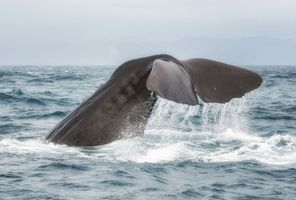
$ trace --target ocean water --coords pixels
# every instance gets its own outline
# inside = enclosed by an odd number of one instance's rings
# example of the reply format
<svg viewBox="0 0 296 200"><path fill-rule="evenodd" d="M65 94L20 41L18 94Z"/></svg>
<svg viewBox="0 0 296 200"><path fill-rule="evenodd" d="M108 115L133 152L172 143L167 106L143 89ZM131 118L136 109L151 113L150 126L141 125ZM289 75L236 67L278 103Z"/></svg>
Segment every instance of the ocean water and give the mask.
<svg viewBox="0 0 296 200"><path fill-rule="evenodd" d="M240 99L234 99L226 104L203 104L196 106L181 105L164 99L158 100L143 136L116 141L110 144L94 147L72 147L47 143L43 140L51 129L82 101L94 92L98 86L106 81L116 67L104 66L0 66L0 199L201 199L275 199L292 200L296 198L296 66L253 66L247 67L259 73L264 79L263 86Z"/></svg>

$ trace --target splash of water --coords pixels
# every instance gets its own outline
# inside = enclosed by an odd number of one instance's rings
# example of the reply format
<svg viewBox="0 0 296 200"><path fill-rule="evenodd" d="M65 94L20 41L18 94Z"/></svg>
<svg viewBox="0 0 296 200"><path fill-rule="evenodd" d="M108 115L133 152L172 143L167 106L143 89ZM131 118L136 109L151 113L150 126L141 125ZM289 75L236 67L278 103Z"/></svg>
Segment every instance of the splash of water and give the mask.
<svg viewBox="0 0 296 200"><path fill-rule="evenodd" d="M129 161L141 163L151 163L179 161L188 160L202 162L234 162L246 160L256 160L263 163L274 164L292 164L296 163L296 139L294 136L282 135L275 135L268 137L264 137L257 133L250 132L248 128L248 97L240 99L235 99L226 104L204 104L197 106L191 106L179 104L163 99L159 99L157 103L147 126L144 136L116 141L110 144L89 149L74 147L69 147L62 145L47 144L40 140L33 139L21 141L14 139L6 139L0 140L0 153L12 153L20 155L31 154L42 156L54 156L58 155L79 157L82 159L92 159L105 160L109 162L124 162Z"/></svg>

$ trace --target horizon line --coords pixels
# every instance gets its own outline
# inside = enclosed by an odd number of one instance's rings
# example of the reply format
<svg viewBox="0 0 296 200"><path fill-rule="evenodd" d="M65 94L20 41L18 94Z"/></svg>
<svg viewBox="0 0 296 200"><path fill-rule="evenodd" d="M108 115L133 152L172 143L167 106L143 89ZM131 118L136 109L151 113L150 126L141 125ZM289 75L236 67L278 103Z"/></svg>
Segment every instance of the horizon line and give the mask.
<svg viewBox="0 0 296 200"><path fill-rule="evenodd" d="M61 66L70 66L68 67L75 66L93 66L108 67L119 66L124 63L123 61L121 64L0 64L0 67L4 67L21 66L25 67L34 66L42 66L46 67ZM228 62L227 64L233 65L244 66L296 66L296 62L295 64L236 64L232 64Z"/></svg>

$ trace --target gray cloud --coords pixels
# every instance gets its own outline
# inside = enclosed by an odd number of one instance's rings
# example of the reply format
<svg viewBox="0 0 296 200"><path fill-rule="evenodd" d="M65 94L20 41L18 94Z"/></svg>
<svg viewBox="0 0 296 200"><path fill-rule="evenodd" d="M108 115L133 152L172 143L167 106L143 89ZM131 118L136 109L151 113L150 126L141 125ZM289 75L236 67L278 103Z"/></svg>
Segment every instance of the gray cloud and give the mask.
<svg viewBox="0 0 296 200"><path fill-rule="evenodd" d="M140 0L17 0L0 0L0 64L118 64L126 59L149 54L163 52L170 53L183 58L192 57L205 57L218 59L227 62L242 64L296 64L296 58L293 54L295 50L296 32L296 3L292 0L243 0L239 1L233 0L152 0L148 1Z"/></svg>

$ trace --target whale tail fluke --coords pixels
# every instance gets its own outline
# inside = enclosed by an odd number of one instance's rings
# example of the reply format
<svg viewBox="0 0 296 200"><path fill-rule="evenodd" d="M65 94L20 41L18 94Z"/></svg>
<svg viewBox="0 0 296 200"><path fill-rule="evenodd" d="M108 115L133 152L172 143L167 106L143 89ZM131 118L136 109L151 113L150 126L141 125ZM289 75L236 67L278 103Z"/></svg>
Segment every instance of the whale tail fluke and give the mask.
<svg viewBox="0 0 296 200"><path fill-rule="evenodd" d="M257 74L249 70L241 68L231 65L206 59L192 59L178 62L168 61L158 59L153 62L153 66L150 74L147 80L146 85L148 90L154 91L159 95L164 98L180 103L192 105L196 105L198 102L196 94L205 102L210 102L225 103L229 101L233 98L238 98L260 86L262 82L262 78Z"/></svg>

